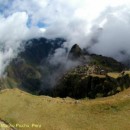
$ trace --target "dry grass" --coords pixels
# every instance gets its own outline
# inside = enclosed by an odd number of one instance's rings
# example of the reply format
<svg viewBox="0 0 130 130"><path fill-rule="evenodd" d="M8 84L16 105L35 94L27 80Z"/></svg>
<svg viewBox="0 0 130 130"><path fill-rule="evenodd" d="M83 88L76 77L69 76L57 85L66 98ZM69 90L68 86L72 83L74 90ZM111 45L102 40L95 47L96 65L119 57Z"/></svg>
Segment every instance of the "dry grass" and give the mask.
<svg viewBox="0 0 130 130"><path fill-rule="evenodd" d="M90 74L90 76L94 77L105 78L106 76L105 75L97 74Z"/></svg>
<svg viewBox="0 0 130 130"><path fill-rule="evenodd" d="M118 73L114 72L109 72L111 73L107 73L107 75L114 78L119 78L117 77L121 76L121 73L116 72ZM124 71L124 74L126 74L130 75L130 71Z"/></svg>
<svg viewBox="0 0 130 130"><path fill-rule="evenodd" d="M130 71L125 71L125 74L129 74L130 76Z"/></svg>
<svg viewBox="0 0 130 130"><path fill-rule="evenodd" d="M25 130L79 130L130 130L130 89L128 89L114 96L92 100L85 99L81 100L76 100L69 98L64 99L58 98L54 98L43 96L35 96L24 92L17 89L12 89L10 90L5 90L0 93L0 118L12 124L16 124L16 123L29 125L30 127L18 128L16 129ZM32 123L42 125L41 128L31 128Z"/></svg>
<svg viewBox="0 0 130 130"><path fill-rule="evenodd" d="M113 78L118 78L120 75L120 73L112 72L111 73L107 73L107 75Z"/></svg>

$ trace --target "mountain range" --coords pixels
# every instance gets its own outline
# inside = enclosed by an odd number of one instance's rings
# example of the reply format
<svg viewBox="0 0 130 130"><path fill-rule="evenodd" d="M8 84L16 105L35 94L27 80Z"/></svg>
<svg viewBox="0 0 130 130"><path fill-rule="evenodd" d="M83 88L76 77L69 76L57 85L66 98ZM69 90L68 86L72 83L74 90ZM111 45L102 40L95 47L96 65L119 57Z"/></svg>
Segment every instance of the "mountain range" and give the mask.
<svg viewBox="0 0 130 130"><path fill-rule="evenodd" d="M129 87L130 85L130 79L128 71L128 67L122 63L121 63L110 57L106 57L101 55L93 54L89 53L86 49L81 49L78 44L74 44L70 50L66 50L66 60L63 64L62 62L55 65L50 63L50 57L54 55L56 49L61 48L65 40L61 38L54 39L52 40L44 38L34 39L27 41L24 51L23 49L16 58L12 60L6 69L5 73L7 74L6 78L1 78L1 84L0 86L1 90L7 88L15 88L15 87L33 94L38 95L48 95L54 97L70 97L78 99L87 97L90 98L103 97L113 95Z"/></svg>

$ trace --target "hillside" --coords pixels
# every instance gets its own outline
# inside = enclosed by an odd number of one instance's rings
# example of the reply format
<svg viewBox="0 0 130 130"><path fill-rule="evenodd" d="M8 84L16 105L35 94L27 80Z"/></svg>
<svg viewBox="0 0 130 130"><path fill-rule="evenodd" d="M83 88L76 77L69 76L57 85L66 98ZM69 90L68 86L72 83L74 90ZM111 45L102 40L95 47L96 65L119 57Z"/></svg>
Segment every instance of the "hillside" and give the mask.
<svg viewBox="0 0 130 130"><path fill-rule="evenodd" d="M93 99L99 97L104 97L113 95L125 89L130 87L130 73L128 70L127 73L125 71L120 73L121 72L111 72L107 71L107 68L97 65L85 65L83 66L79 66L68 72L59 80L57 84L54 88L52 92L52 96L57 97L61 97L63 98L68 96L74 98L78 99L87 97ZM118 76L115 76L116 75Z"/></svg>
<svg viewBox="0 0 130 130"><path fill-rule="evenodd" d="M12 60L6 69L5 73L7 74L7 78L11 79L18 85L14 87L16 87L33 94L37 94L40 92L43 85L44 83L45 85L44 90L49 88L45 88L49 86L47 85L46 85L45 81L50 75L54 69L54 67L50 65L50 67L48 61L49 60L47 60L50 55L52 55L57 48L61 47L61 46L65 40L60 38L52 39L41 38L39 39L34 39L27 41L25 46L24 51L23 49L16 58ZM10 88L8 84L7 85L6 89L7 88ZM3 89L5 88L4 86L0 88ZM43 80L44 78L44 82ZM44 70L46 71L43 71Z"/></svg>
<svg viewBox="0 0 130 130"><path fill-rule="evenodd" d="M99 97L104 97L113 95L129 87L130 87L130 78L129 74L126 74L125 71L127 68L126 66L112 58L103 56L102 55L90 54L88 52L84 52L76 43L75 45L73 45L69 53L68 58L74 61L79 61L82 63L81 64L66 72L57 82L57 83L52 90L52 96L55 97L60 97L64 98L68 96L72 98L74 98L78 99L87 97L93 99ZM111 76L110 73L114 75L116 74L119 76L115 77Z"/></svg>
<svg viewBox="0 0 130 130"><path fill-rule="evenodd" d="M35 96L19 90L17 89L12 89L10 90L5 90L0 93L0 106L2 106L0 112L0 118L5 121L12 124L12 125L19 124L24 125L24 128L18 128L21 126L17 126L18 130L51 130L76 130L74 129L81 130L124 130L122 129L129 130L130 128L130 122L129 124L130 116L130 89L125 90L113 96L104 98L100 98L93 100L84 99L82 100L76 100L69 98L64 99L60 98L53 98L45 96ZM34 125L32 129L32 124L35 124L35 128ZM26 126L29 125L29 128Z"/></svg>
<svg viewBox="0 0 130 130"><path fill-rule="evenodd" d="M104 71L105 73L112 72L119 73L124 70L126 70L126 66L112 58L94 54L89 54L89 53L82 50L77 44L73 45L68 54L66 62L63 64L62 62L56 65L51 64L50 61L49 57L53 55L55 53L55 49L59 48L63 44L64 40L59 38L52 40L43 38L41 39L33 39L27 42L26 45L25 50L20 53L17 58L14 59L9 65L6 70L7 76L5 80L9 79L16 85L14 86L30 93L38 95L60 96L62 97L69 96L76 98L83 98L87 96L92 98L96 97L97 94L101 96L113 95L114 94L120 91L120 89L123 90L123 86L121 84L121 88L118 90L113 87L116 86L116 88L120 87L120 84L116 83L116 85L113 81L109 84L111 92L107 90L107 93L104 91L97 93L97 91L94 95L92 94L84 94L81 92L76 96L75 90L74 92L74 96L67 94L60 83L61 81L58 79L63 79L65 72L69 75L74 68L78 70L74 72L78 76L74 75L79 79L75 82L75 84L82 79L84 79L83 82L81 80L81 85L78 86L78 90L82 91L87 89L80 86L86 86L87 81L85 77L88 79L92 77L90 74L86 75L83 76L81 71L85 71L82 73L88 73L85 66L89 65L89 71L93 74L92 70L98 71L99 76L97 77L103 77L102 76L101 71ZM1 89L7 88L11 88L13 86L10 86L12 83L6 82L6 87L1 87ZM101 86L104 86L104 83L101 83L100 82L100 81L103 82L99 78L99 82L97 85L100 85L97 89ZM57 89L52 89L58 84L60 84L57 91ZM65 87L70 86L71 82L68 78L68 84L70 84ZM71 66L70 68L66 69L67 66ZM94 93L92 91L90 88L90 93ZM104 82L106 78L102 78ZM70 90L70 94L74 89ZM79 66L79 71L76 67ZM128 82L128 85L124 87L127 88L129 84ZM59 94L59 93L63 93L64 94ZM64 95L65 93L65 96L61 96ZM110 80L112 79L111 77Z"/></svg>
<svg viewBox="0 0 130 130"><path fill-rule="evenodd" d="M63 68L65 68L65 64L58 64L58 66L54 66L48 62L48 55L53 54L54 52L53 47L49 47L47 56L43 54L40 59L39 56L43 50L46 45L45 42L41 42L37 48L39 51L35 50L35 41L31 46L27 46L24 51L19 54L18 57L13 60L7 68L6 71L7 76L2 78L1 77L0 94L0 108L1 106L0 115L0 123L6 123L5 125L10 127L9 130L13 127L16 127L17 130L39 130L37 129L46 130L73 130L77 129L82 130L123 130L121 129L129 130L130 126L129 122L130 118L129 116L130 112L130 72L125 65L109 57L105 57L100 55L86 53L86 55L78 45L74 45L68 54L68 58L66 64L70 61L73 62L77 61L81 63L67 70ZM48 80L51 75L54 81L56 79L56 84L51 85L52 80ZM59 74L54 78L52 75Z"/></svg>
<svg viewBox="0 0 130 130"><path fill-rule="evenodd" d="M57 0L0 0L0 130L130 130L130 34L130 0Z"/></svg>

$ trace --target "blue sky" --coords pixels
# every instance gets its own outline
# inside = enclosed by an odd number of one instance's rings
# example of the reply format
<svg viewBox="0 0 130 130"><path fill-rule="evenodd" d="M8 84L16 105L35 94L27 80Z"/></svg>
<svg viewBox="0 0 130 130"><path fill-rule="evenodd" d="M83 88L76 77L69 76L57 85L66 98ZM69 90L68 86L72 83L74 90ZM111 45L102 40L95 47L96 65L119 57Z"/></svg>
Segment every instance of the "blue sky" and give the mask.
<svg viewBox="0 0 130 130"><path fill-rule="evenodd" d="M3 1L0 2L0 11L2 14L11 7L12 4L14 0L5 0L5 2Z"/></svg>

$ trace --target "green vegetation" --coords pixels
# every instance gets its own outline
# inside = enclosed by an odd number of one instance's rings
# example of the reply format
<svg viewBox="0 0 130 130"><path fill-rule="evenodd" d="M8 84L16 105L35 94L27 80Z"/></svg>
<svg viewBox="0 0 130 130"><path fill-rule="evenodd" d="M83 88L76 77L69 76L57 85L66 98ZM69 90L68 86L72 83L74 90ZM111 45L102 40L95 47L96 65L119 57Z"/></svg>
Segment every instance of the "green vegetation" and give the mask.
<svg viewBox="0 0 130 130"><path fill-rule="evenodd" d="M102 69L102 67L98 65L98 66L95 65L91 66L86 65L82 66L79 66L70 71L63 76L54 88L52 92L52 96L57 97L61 97L63 98L68 96L74 98L78 99L87 97L90 98L104 97L113 95L129 87L130 87L130 76L126 73L124 71L124 74L115 72L107 73L107 71ZM102 70L104 71L102 73Z"/></svg>
<svg viewBox="0 0 130 130"><path fill-rule="evenodd" d="M1 78L0 81L0 90L6 89L9 88L16 88L18 85L14 80L8 77L4 77L6 78Z"/></svg>
<svg viewBox="0 0 130 130"><path fill-rule="evenodd" d="M63 39L57 39L48 41L48 40L43 38L38 40L34 38L31 42L33 43L27 43L27 46L26 46L24 51L19 54L18 57L13 60L9 65L6 70L7 75L6 79L9 79L9 83L5 80L3 80L1 84L0 89L16 87L33 94L40 95L44 95L59 96L64 97L68 96L76 98L83 98L87 96L88 97L93 98L101 96L105 96L112 95L127 87L122 87L122 84L117 82L113 76L112 75L114 74L108 74L108 77L106 77L107 72L113 73L120 72L123 70L125 70L125 66L115 60L111 58L102 56L100 55L90 54L84 51L76 44L72 47L69 53L68 57L68 61L71 60L71 61L67 66L68 69L69 64L74 61L74 65L76 60L76 62L80 63L80 65L69 72L66 72L65 65L62 64L54 65L49 62L49 55L53 54L55 49L62 45L64 41ZM64 80L63 81L64 76L61 74L66 73L67 73L68 77ZM56 89L52 90L52 89L55 85L55 81L57 84ZM109 82L110 83L105 83L105 80ZM57 43L55 44L51 44L52 42ZM61 78L60 82L57 80ZM93 91L95 92L90 92Z"/></svg>
<svg viewBox="0 0 130 130"><path fill-rule="evenodd" d="M74 45L73 45L69 53L68 58L72 60L79 60L76 58L84 58L83 53L80 47L78 47L80 46L76 44Z"/></svg>
<svg viewBox="0 0 130 130"><path fill-rule="evenodd" d="M125 69L129 69L128 68L119 62L113 59L114 58L106 57L101 55L91 54L90 57L91 61L90 59L90 64L93 65L93 64L102 66L103 67L107 69L109 73L110 72L114 72L112 71L119 72Z"/></svg>
<svg viewBox="0 0 130 130"><path fill-rule="evenodd" d="M7 72L7 77L11 78L9 79L14 79L17 84L18 84L17 87L25 90L31 93L36 94L38 94L36 93L40 90L39 89L41 81L41 75L38 69L34 66L30 64L29 64L23 59L19 57L19 58L16 59L11 62L9 66L8 66L6 70Z"/></svg>

